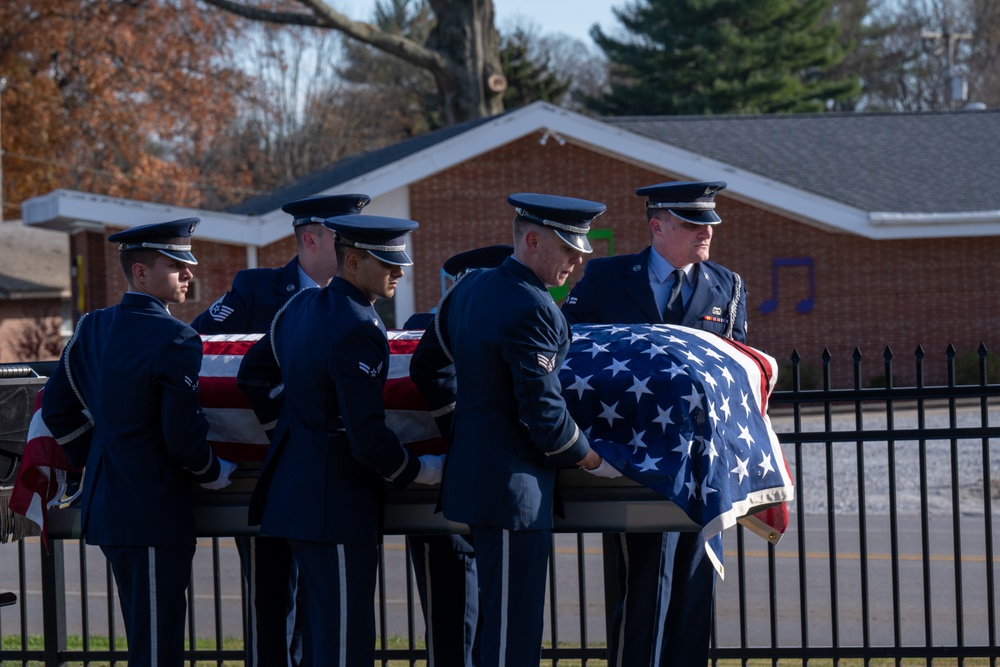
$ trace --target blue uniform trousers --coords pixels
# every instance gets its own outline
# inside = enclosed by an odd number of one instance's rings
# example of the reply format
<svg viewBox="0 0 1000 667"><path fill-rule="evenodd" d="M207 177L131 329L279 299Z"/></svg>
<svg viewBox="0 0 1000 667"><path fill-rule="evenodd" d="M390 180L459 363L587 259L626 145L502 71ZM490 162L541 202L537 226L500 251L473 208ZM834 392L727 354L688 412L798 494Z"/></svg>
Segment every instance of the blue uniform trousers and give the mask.
<svg viewBox="0 0 1000 667"><path fill-rule="evenodd" d="M284 538L260 536L235 538L245 584L245 663L247 667L265 667L286 665L296 667L301 663L302 645L301 629L304 623L304 611L296 606L296 572L293 566L291 549Z"/></svg>
<svg viewBox="0 0 1000 667"><path fill-rule="evenodd" d="M514 531L489 527L471 526L480 583L480 611L482 618L479 664L483 667L526 667L539 664L544 623L545 590L551 546L551 530Z"/></svg>
<svg viewBox="0 0 1000 667"><path fill-rule="evenodd" d="M299 575L300 604L305 607L306 619L303 629L302 667L368 667L375 662L375 629L374 600L378 559L377 546L373 544L338 544L288 540Z"/></svg>
<svg viewBox="0 0 1000 667"><path fill-rule="evenodd" d="M428 667L475 667L478 663L479 596L477 567L471 538L461 535L407 536L407 542L426 627L426 643L428 655Z"/></svg>
<svg viewBox="0 0 1000 667"><path fill-rule="evenodd" d="M187 603L186 594L190 580L195 547L100 546L110 564L115 578L128 640L128 663L130 667L182 667Z"/></svg>
<svg viewBox="0 0 1000 667"><path fill-rule="evenodd" d="M630 533L614 535L617 549L619 583L621 594L614 616L609 646L609 667L681 667L704 666L708 660L715 582L715 570L705 552L700 534L695 532L667 532L663 533Z"/></svg>

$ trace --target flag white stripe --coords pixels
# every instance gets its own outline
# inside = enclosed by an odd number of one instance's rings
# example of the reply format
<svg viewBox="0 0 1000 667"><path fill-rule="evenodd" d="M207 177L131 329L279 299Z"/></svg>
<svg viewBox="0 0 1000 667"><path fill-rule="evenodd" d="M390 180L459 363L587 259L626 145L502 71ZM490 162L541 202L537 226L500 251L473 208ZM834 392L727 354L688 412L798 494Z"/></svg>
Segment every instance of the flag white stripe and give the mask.
<svg viewBox="0 0 1000 667"><path fill-rule="evenodd" d="M388 379L397 379L409 377L409 366L412 355L408 354L391 354L388 375Z"/></svg>
<svg viewBox="0 0 1000 667"><path fill-rule="evenodd" d="M429 412L413 410L386 410L386 425L396 433L400 440L405 444L439 437L439 432L435 421Z"/></svg>
<svg viewBox="0 0 1000 667"><path fill-rule="evenodd" d="M238 372L240 364L244 357L241 355L219 354L221 355L203 355L200 377L228 377L235 378Z"/></svg>
<svg viewBox="0 0 1000 667"><path fill-rule="evenodd" d="M252 445L267 445L269 441L255 415L251 409L233 408L206 408L204 411L209 424L208 440L216 442L241 443Z"/></svg>

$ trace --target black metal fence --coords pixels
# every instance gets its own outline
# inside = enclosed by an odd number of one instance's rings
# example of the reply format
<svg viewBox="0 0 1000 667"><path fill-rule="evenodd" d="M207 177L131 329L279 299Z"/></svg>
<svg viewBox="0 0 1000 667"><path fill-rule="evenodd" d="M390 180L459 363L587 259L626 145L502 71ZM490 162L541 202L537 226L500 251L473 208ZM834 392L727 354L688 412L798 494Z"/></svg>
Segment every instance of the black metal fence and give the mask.
<svg viewBox="0 0 1000 667"><path fill-rule="evenodd" d="M975 376L956 380L955 350L949 349L940 361L948 370L944 386L924 386L924 352L918 349L913 359L916 381L912 386L893 387L894 356L886 349L880 362L887 386L864 388L861 353L847 361L822 355L820 388L802 389L799 356L791 356L791 388L772 394L769 413L794 476L797 491L788 530L777 547L738 527L725 535L726 578L717 585L712 660L762 659L803 664L812 659L890 659L927 664L938 658L983 659L976 664L997 664L996 594L993 499L1000 496L1000 456L991 446L1000 433L999 384L989 384L987 350L981 346ZM0 546L0 591L16 591L18 604L0 609L1 662L5 666L37 661L45 666L125 660L124 637L111 574L100 552L73 541L54 541L48 554L34 540ZM600 535L556 535L547 602L545 664L601 665L605 659L606 617L615 597ZM216 538L199 542L189 609L189 658L205 665L241 661L242 610L238 560L230 540ZM422 623L403 537L386 537L378 591L379 664L423 664ZM831 364L853 363L853 387L831 387Z"/></svg>

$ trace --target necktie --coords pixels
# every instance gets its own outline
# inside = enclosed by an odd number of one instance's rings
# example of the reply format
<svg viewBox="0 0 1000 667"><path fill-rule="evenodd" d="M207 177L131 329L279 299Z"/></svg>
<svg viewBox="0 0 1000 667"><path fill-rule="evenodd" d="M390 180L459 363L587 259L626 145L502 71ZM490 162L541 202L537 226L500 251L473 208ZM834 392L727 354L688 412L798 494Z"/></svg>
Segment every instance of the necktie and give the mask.
<svg viewBox="0 0 1000 667"><path fill-rule="evenodd" d="M684 272L680 269L675 269L671 275L673 282L664 311L663 318L664 322L668 324L680 324L683 314L683 302L681 296L681 290L684 278Z"/></svg>

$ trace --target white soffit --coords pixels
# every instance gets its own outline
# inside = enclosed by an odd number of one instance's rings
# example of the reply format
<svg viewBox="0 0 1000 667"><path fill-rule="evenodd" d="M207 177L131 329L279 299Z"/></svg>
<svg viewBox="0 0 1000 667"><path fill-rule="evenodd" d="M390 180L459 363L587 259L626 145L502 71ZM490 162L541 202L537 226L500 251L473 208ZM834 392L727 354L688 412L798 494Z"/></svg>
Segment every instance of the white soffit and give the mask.
<svg viewBox="0 0 1000 667"><path fill-rule="evenodd" d="M259 245L260 223L256 218L240 215L98 195L83 192L60 189L22 202L23 224L53 229L67 230L82 223L126 228L189 217L197 217L202 220L196 232L196 238L241 245L248 244Z"/></svg>

